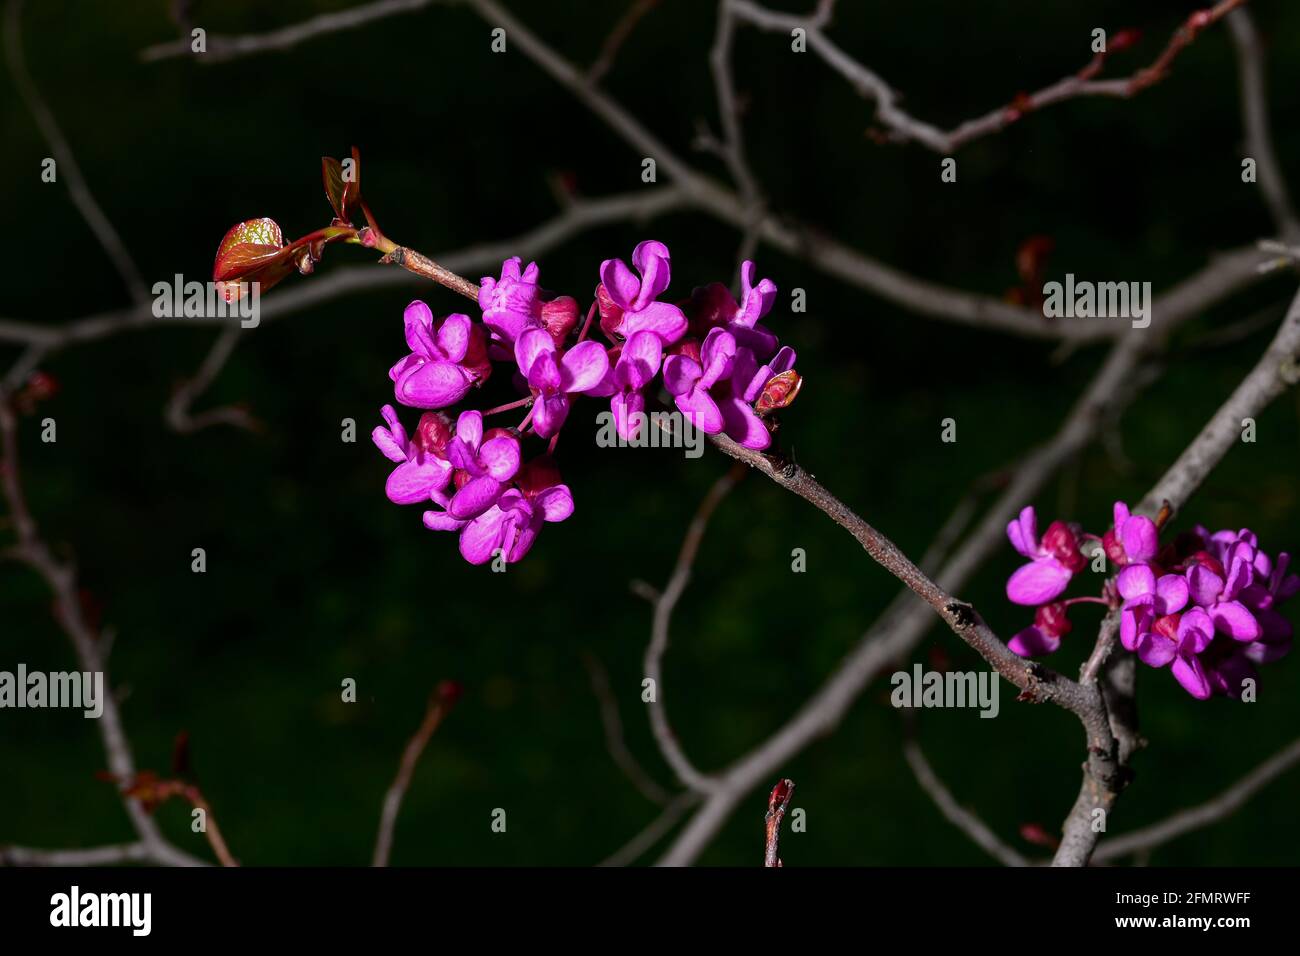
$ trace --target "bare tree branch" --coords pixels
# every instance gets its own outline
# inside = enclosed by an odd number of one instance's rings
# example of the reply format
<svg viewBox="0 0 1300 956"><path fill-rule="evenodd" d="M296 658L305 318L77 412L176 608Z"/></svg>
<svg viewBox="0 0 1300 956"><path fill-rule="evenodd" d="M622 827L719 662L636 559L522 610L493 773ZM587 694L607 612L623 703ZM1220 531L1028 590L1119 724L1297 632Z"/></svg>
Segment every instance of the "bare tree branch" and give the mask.
<svg viewBox="0 0 1300 956"><path fill-rule="evenodd" d="M38 533L37 526L28 508L20 477L16 420L7 394L0 390L0 485L17 538L17 544L3 553L30 567L43 578L54 595L57 623L70 639L82 670L105 675L104 684L111 687L98 642L99 636L85 619L74 567L56 559ZM95 722L103 741L110 773L117 781L130 781L136 778L134 758L112 693L104 693L101 717ZM123 794L123 804L136 832L154 860L169 865L200 865L202 861L176 848L164 837L153 818L136 798Z"/></svg>
<svg viewBox="0 0 1300 956"><path fill-rule="evenodd" d="M682 544L671 578L654 603L651 640L645 653L644 666L646 678L652 681L655 695L649 705L649 716L654 737L661 752L681 782L696 793L708 793L717 787L715 781L698 770L683 751L669 722L663 700L662 658L667 649L672 614L689 580L691 571L709 521L717 507L744 474L743 467L733 467L715 481L693 516Z"/></svg>
<svg viewBox="0 0 1300 956"><path fill-rule="evenodd" d="M1027 859L1000 839L988 825L973 812L960 805L927 761L916 739L915 728L910 726L905 729L903 744L904 755L920 786L931 798L945 818L964 833L982 849L1005 866L1020 867L1030 865Z"/></svg>
<svg viewBox="0 0 1300 956"><path fill-rule="evenodd" d="M380 822L371 865L377 867L387 867L390 858L396 821L405 794L408 789L416 766L429 741L460 695L459 686L443 680L430 696L422 722L405 747L393 782L386 792L382 807Z"/></svg>
<svg viewBox="0 0 1300 956"><path fill-rule="evenodd" d="M349 30L390 16L418 11L434 3L450 3L454 0L378 0L349 9L329 14L322 14L305 21L263 34L239 36L229 36L210 34L206 37L206 53L194 54L190 37L151 46L141 52L140 59L146 63L175 57L192 56L204 63L218 63L239 57L286 50L313 38L335 32Z"/></svg>
<svg viewBox="0 0 1300 956"><path fill-rule="evenodd" d="M1097 80L1108 54L1098 53L1083 69L1031 94L1026 94L979 117L964 122L947 131L914 117L898 105L900 95L884 79L841 49L824 34L825 18L820 11L809 17L773 11L748 0L730 0L735 16L761 29L789 34L798 28L805 32L808 49L816 53L862 96L876 103L876 117L893 141L916 142L941 155L951 155L970 141L998 132L1020 119L1023 115L1068 100L1086 96L1130 97L1164 78L1175 57L1204 29L1247 0L1223 0L1213 8L1193 14L1176 32L1154 64L1122 79Z"/></svg>
<svg viewBox="0 0 1300 956"><path fill-rule="evenodd" d="M1096 849L1092 858L1094 862L1106 862L1140 851L1153 849L1186 834L1223 820L1236 811L1261 789L1300 762L1300 739L1297 739L1256 767L1252 771L1215 797L1197 806L1179 812L1153 825L1105 840Z"/></svg>
<svg viewBox="0 0 1300 956"><path fill-rule="evenodd" d="M152 863L170 866L170 861L157 858L145 842L127 843L80 849L51 850L12 846L0 846L0 866L29 866L56 867L105 866L127 863Z"/></svg>
<svg viewBox="0 0 1300 956"><path fill-rule="evenodd" d="M1263 47L1250 11L1243 7L1230 11L1226 20L1238 56L1241 93L1241 110L1245 130L1246 154L1256 161L1257 182L1264 194L1265 201L1275 224L1284 240L1295 241L1300 237L1300 227L1297 223L1274 147L1269 119Z"/></svg>
<svg viewBox="0 0 1300 956"><path fill-rule="evenodd" d="M598 865L604 867L619 867L629 865L646 852L664 836L699 799L698 794L686 792L676 796L667 804L656 818L626 844Z"/></svg>
<svg viewBox="0 0 1300 956"><path fill-rule="evenodd" d="M659 5L662 0L633 0L632 4L617 22L605 41L598 57L593 63L587 74L587 81L594 85L599 83L612 67L619 52L636 27L645 16Z"/></svg>
<svg viewBox="0 0 1300 956"><path fill-rule="evenodd" d="M226 364L244 332L238 325L231 325L218 334L210 351L194 375L175 390L164 411L165 418L172 429L182 433L192 433L213 425L223 424L255 431L260 423L245 409L234 406L215 408L195 414L191 410L192 404L214 381Z"/></svg>
<svg viewBox="0 0 1300 956"><path fill-rule="evenodd" d="M121 277L133 301L138 304L147 303L149 296L140 273L117 232L94 198L78 165L70 146L61 131L54 116L42 99L26 68L21 39L21 17L23 0L9 0L6 7L4 38L6 58L15 83L24 102L32 114L56 161L56 168L67 183L70 197Z"/></svg>
<svg viewBox="0 0 1300 956"><path fill-rule="evenodd" d="M581 656L595 694L599 703L607 750L616 764L647 799L662 806L670 803L671 795L649 775L628 749L624 736L623 726L617 701L611 689L608 673L600 661L591 654L584 652Z"/></svg>

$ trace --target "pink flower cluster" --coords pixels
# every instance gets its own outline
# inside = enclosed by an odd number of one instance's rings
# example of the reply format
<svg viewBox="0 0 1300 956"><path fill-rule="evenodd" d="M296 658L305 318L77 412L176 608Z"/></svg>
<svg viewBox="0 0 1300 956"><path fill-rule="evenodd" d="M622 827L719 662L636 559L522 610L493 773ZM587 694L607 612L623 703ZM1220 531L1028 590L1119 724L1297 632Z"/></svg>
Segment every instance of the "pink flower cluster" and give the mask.
<svg viewBox="0 0 1300 956"><path fill-rule="evenodd" d="M1283 552L1275 560L1259 548L1257 538L1249 529L1211 533L1201 526L1161 548L1157 523L1145 516L1132 514L1124 502L1115 503L1111 528L1101 537L1083 533L1078 526L1056 521L1038 538L1035 510L1028 506L1007 528L1012 545L1030 561L1011 575L1006 590L1010 601L1036 608L1034 624L1018 633L1008 645L1016 653L1025 657L1053 653L1072 627L1067 610L1077 603L1100 603L1120 613L1120 644L1156 669L1168 666L1181 686L1199 700L1216 693L1238 697L1246 680L1257 681L1256 665L1280 659L1291 649L1292 626L1276 607L1300 590L1300 576L1289 572L1289 555ZM1118 573L1104 581L1100 595L1059 600L1072 579L1089 564L1080 547L1087 540L1095 541Z"/></svg>
<svg viewBox="0 0 1300 956"><path fill-rule="evenodd" d="M404 310L405 337L409 352L389 370L397 403L424 411L413 434L407 432L391 404L381 410L386 423L371 434L376 445L396 465L385 487L390 500L398 504L433 503L423 516L426 528L458 532L460 553L471 563L483 564L499 554L508 564L520 560L531 547L543 522L563 521L575 510L572 492L562 482L552 454L575 400L582 395L608 398L618 435L634 443L649 426L644 412L658 380L687 421L708 435L724 434L746 447L763 450L772 440L765 413L789 404L798 390L794 352L759 322L772 309L777 289L768 278L755 282L755 264L744 262L740 303L720 282L695 289L689 298L674 304L662 299L671 277L669 250L661 242L645 241L634 249L631 268L618 258L602 262L593 301L580 330L578 302L543 290L535 262L524 268L518 256L503 262L499 278L484 277L479 293L480 322L460 312L437 319L425 302L414 301ZM509 366L517 398L484 411L462 410L454 421L443 411L485 384L498 363ZM513 410L523 411L523 420L513 427L487 428L485 418ZM522 443L531 437L548 441L546 449L525 463ZM597 314L607 344L588 337Z"/></svg>

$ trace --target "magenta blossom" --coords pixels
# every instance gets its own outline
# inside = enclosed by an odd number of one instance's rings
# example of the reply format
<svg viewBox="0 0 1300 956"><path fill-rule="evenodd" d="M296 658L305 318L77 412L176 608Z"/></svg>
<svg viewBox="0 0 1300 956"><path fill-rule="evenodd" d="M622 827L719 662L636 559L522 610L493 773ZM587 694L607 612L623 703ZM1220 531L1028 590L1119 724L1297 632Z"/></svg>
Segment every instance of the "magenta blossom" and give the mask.
<svg viewBox="0 0 1300 956"><path fill-rule="evenodd" d="M771 433L755 410L754 403L762 393L764 388L773 377L795 368L796 352L788 346L782 348L765 364L758 368L754 353L748 348L738 347L731 374L715 395L724 421L723 430L727 436L745 447L760 450L767 448L771 442Z"/></svg>
<svg viewBox="0 0 1300 956"><path fill-rule="evenodd" d="M1061 602L1040 606L1035 613L1035 621L1033 625L1017 633L1008 643L1008 647L1015 653L1023 657L1041 656L1056 652L1060 646L1061 638L1073 628L1067 616L1067 605Z"/></svg>
<svg viewBox="0 0 1300 956"><path fill-rule="evenodd" d="M448 458L466 477L446 506L448 513L455 519L474 518L486 511L495 503L519 469L521 460L520 444L517 438L502 429L495 429L484 435L481 412L471 410L462 412L457 421L456 436L448 445Z"/></svg>
<svg viewBox="0 0 1300 956"><path fill-rule="evenodd" d="M1105 552L1120 571L1102 583L1099 596L1082 596L1051 604L1069 578L1070 567L1054 568L1053 560L1082 569L1082 555L1077 553L1078 532L1057 522L1038 543L1032 509L1027 508L1007 530L1012 543L1034 562L1016 572L1007 588L1012 599L1040 599L1034 625L1015 635L1008 647L1022 656L1054 652L1069 624L1064 618L1066 607L1081 602L1100 604L1119 614L1119 643L1150 667L1169 667L1181 687L1198 700L1217 694L1237 697L1256 676L1256 665L1273 661L1289 653L1293 628L1275 609L1278 603L1300 592L1300 577L1288 573L1289 556L1283 552L1275 562L1259 548L1255 534L1248 529L1210 533L1201 526L1161 548L1158 527L1151 519L1133 515L1122 501L1114 505L1114 524L1100 540Z"/></svg>
<svg viewBox="0 0 1300 956"><path fill-rule="evenodd" d="M472 564L484 564L499 552L507 564L521 560L531 548L544 522L561 522L574 512L574 502L569 488L559 482L559 475L546 458L530 462L520 479L519 486L504 493L491 508L465 525L460 535L459 546L462 556ZM426 512L426 525L430 516Z"/></svg>
<svg viewBox="0 0 1300 956"><path fill-rule="evenodd" d="M454 407L489 377L496 361L513 367L517 396L481 411L461 406L455 419L437 411L426 411L414 435L409 437L391 407L384 407L386 426L374 430L374 443L396 464L386 486L389 497L398 503L428 503L422 517L427 529L457 532L461 556L478 565L498 557L511 564L527 554L543 524L565 520L574 510L573 496L550 460L575 400L584 395L608 398L619 437L640 445L651 395L662 384L696 427L715 435L723 432L746 447L760 449L770 445L778 413L796 398L803 380L794 372L795 354L759 323L774 305L776 285L757 278L753 262L742 264L740 303L720 284L703 287L708 294L691 297L689 318L680 306L664 300L671 278L670 252L662 243L647 240L635 246L630 267L616 258L603 261L593 303L541 289L538 265L513 257L502 262L498 277L484 277L477 295L483 321L459 313L437 320L424 302L412 302L404 312L407 353L389 372L398 402L427 410ZM522 465L523 443L542 438L545 452ZM590 340L596 313L607 343ZM497 415L511 415L499 428L486 427Z"/></svg>
<svg viewBox="0 0 1300 956"><path fill-rule="evenodd" d="M605 260L600 267L601 284L613 305L622 314L612 325L612 331L624 339L629 339L640 331L653 331L665 346L674 344L686 333L688 322L681 309L674 305L656 300L668 287L671 272L669 251L664 244L656 241L644 241L636 246L632 258L633 265L639 274L639 278L619 259Z"/></svg>
<svg viewBox="0 0 1300 956"><path fill-rule="evenodd" d="M709 332L700 348L700 357L698 361L685 354L671 355L664 363L664 383L668 392L673 395L677 406L694 426L707 434L716 434L722 431L725 423L723 414L709 390L716 384L729 378L736 358L736 344L733 335L722 328L716 328Z"/></svg>
<svg viewBox="0 0 1300 956"><path fill-rule="evenodd" d="M742 290L740 303L735 300L726 284L714 283L694 290L689 307L694 334L702 336L715 327L723 327L734 336L739 347L748 348L761 360L773 355L779 344L778 337L758 321L772 309L778 289L770 279L763 279L755 285L756 264L748 259L741 266L740 275Z"/></svg>
<svg viewBox="0 0 1300 956"><path fill-rule="evenodd" d="M411 352L390 369L390 378L394 381L396 398L401 403L418 408L435 409L449 406L461 400L475 383L486 378L490 366L475 365L474 354L478 349L471 350L474 331L469 316L454 313L435 325L431 310L424 302L417 300L407 306L404 314L407 344Z"/></svg>
<svg viewBox="0 0 1300 956"><path fill-rule="evenodd" d="M430 500L432 494L445 488L452 479L453 467L443 452L446 444L447 426L446 421L430 412L423 417L415 439L409 438L392 405L385 405L380 411L388 427L378 426L372 431L372 440L385 456L398 464L387 480L385 490L388 497L394 504L411 504ZM440 437L442 448L437 447Z"/></svg>
<svg viewBox="0 0 1300 956"><path fill-rule="evenodd" d="M1153 519L1139 515L1132 515L1126 503L1115 502L1113 508L1113 527L1103 535L1103 548L1108 558L1118 567L1122 568L1131 563L1148 561L1156 556L1158 545L1158 530Z"/></svg>
<svg viewBox="0 0 1300 956"><path fill-rule="evenodd" d="M499 281L487 276L482 278L478 299L485 325L503 341L512 345L524 329L540 324L542 305L540 299L541 290L538 284L539 268L532 262L521 272L521 258L513 257L503 262Z"/></svg>
<svg viewBox="0 0 1300 956"><path fill-rule="evenodd" d="M1062 521L1053 521L1040 541L1038 537L1035 509L1031 506L1023 509L1018 519L1008 524L1007 533L1014 548L1031 561L1013 573L1006 585L1007 597L1015 603L1030 606L1048 603L1064 592L1073 576L1084 568L1087 562L1079 550L1078 538L1073 530Z"/></svg>
<svg viewBox="0 0 1300 956"><path fill-rule="evenodd" d="M643 415L646 403L643 389L654 379L660 368L663 349L661 341L654 332L643 330L635 334L622 345L617 360L599 385L589 391L593 396L611 396L611 407L618 435L629 441L639 440L641 430L647 427Z"/></svg>
<svg viewBox="0 0 1300 956"><path fill-rule="evenodd" d="M1214 637L1214 626L1208 615L1198 607L1181 614L1175 613L1156 618L1151 604L1140 604L1123 611L1126 620L1136 619L1131 629L1137 633L1133 646L1125 641L1125 646L1137 653L1139 659L1150 666L1159 668L1171 664L1174 676L1187 692L1199 699L1207 699L1212 693L1211 683L1200 655L1208 649Z"/></svg>
<svg viewBox="0 0 1300 956"><path fill-rule="evenodd" d="M1275 564L1258 574L1254 583L1242 591L1239 597L1242 603L1249 607L1259 622L1261 630L1260 649L1255 656L1262 657L1260 664L1285 655L1288 649L1292 635L1292 624L1276 610L1276 606L1300 591L1300 575L1288 574L1290 555L1283 551L1278 557ZM1267 561L1267 557L1260 552L1261 557Z"/></svg>
<svg viewBox="0 0 1300 956"><path fill-rule="evenodd" d="M1256 616L1237 597L1254 583L1254 573L1252 563L1253 555L1238 554L1232 557L1225 576L1221 565L1214 566L1199 562L1193 564L1186 570L1186 578L1194 603L1203 606L1219 631L1240 641L1249 642L1258 639L1263 633Z"/></svg>
<svg viewBox="0 0 1300 956"><path fill-rule="evenodd" d="M515 342L515 355L518 368L536 397L531 420L533 428L543 439L558 432L567 417L571 402L570 395L587 391L599 385L609 369L608 355L600 344L590 340L578 343L558 357L554 341L546 329L537 328L524 331Z"/></svg>

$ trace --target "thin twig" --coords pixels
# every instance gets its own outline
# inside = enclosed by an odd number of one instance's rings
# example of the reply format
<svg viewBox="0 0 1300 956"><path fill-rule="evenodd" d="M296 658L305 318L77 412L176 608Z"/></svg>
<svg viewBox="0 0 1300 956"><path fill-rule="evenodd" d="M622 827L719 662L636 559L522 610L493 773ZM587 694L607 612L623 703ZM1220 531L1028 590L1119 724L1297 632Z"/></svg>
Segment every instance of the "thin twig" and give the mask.
<svg viewBox="0 0 1300 956"><path fill-rule="evenodd" d="M1105 840L1098 845L1092 857L1094 862L1105 862L1144 850L1149 850L1167 843L1181 836L1225 819L1241 807L1258 791L1300 762L1300 739L1297 739L1256 767L1249 773L1215 797L1197 806L1181 811L1158 823Z"/></svg>
<svg viewBox="0 0 1300 956"><path fill-rule="evenodd" d="M765 841L764 864L765 868L776 868L784 866L779 855L780 828L796 787L793 781L787 778L778 782L771 791L765 816Z"/></svg>
<svg viewBox="0 0 1300 956"><path fill-rule="evenodd" d="M404 748L396 777L386 792L382 807L380 822L371 865L377 867L387 867L390 858L396 821L405 794L409 787L414 770L429 741L460 695L459 685L443 680L430 697L423 720Z"/></svg>
<svg viewBox="0 0 1300 956"><path fill-rule="evenodd" d="M667 804L656 818L626 844L599 864L602 867L619 867L629 865L650 849L674 826L687 811L699 801L699 796L689 791L676 796Z"/></svg>
<svg viewBox="0 0 1300 956"><path fill-rule="evenodd" d="M74 567L57 559L39 535L36 523L28 507L21 480L17 436L17 422L6 393L0 389L0 486L18 542L3 553L27 565L41 576L54 595L57 623L69 638L82 671L104 673L105 688L111 686L99 645L99 635L86 620ZM134 780L136 776L134 757L122 724L115 696L110 692L103 695L102 714L95 722L104 746L109 772L118 781ZM163 835L156 822L137 798L122 794L123 805L141 842L147 846L153 860L168 865L201 865L202 861L173 846Z"/></svg>
<svg viewBox="0 0 1300 956"><path fill-rule="evenodd" d="M653 681L655 696L650 704L649 713L653 734L659 749L682 783L695 792L706 793L715 788L714 780L698 770L682 750L667 716L663 699L662 658L667 650L672 613L689 580L692 568L710 519L717 507L744 474L745 469L733 467L715 481L699 506L688 527L671 577L654 604L651 640L645 653L644 666L646 678Z"/></svg>
<svg viewBox="0 0 1300 956"><path fill-rule="evenodd" d="M774 11L747 0L729 0L736 16L760 29L788 34L795 29L804 29L808 48L848 81L860 95L875 102L877 120L888 132L888 139L899 142L916 142L942 155L950 155L972 140L1003 130L1029 112L1037 111L1051 105L1084 96L1130 97L1164 78L1175 58L1201 30L1222 18L1247 0L1224 0L1211 9L1192 14L1178 29L1155 62L1126 78L1103 80L1096 79L1108 55L1099 52L1084 68L1031 94L1021 94L1014 101L946 130L918 119L899 106L900 95L884 79L840 48L824 34L824 23L816 16L802 16Z"/></svg>
<svg viewBox="0 0 1300 956"><path fill-rule="evenodd" d="M913 721L905 721L903 748L904 755L920 786L932 800L945 818L969 837L977 845L1005 866L1020 867L1029 865L1028 860L1014 849L1002 841L988 825L973 812L960 805L927 761L917 741Z"/></svg>
<svg viewBox="0 0 1300 956"><path fill-rule="evenodd" d="M599 660L589 653L583 651L581 658L588 673L593 691L598 700L607 749L615 762L634 785L649 801L665 806L672 796L650 776L632 754L626 744L622 722L617 701L612 691L608 673Z"/></svg>
<svg viewBox="0 0 1300 956"><path fill-rule="evenodd" d="M118 233L95 199L53 114L42 99L27 70L21 41L21 16L23 0L9 0L6 8L5 29L5 51L10 70L20 95L34 118L53 155L57 172L67 184L70 197L118 272L133 302L140 304L148 302L149 298L143 278Z"/></svg>
<svg viewBox="0 0 1300 956"><path fill-rule="evenodd" d="M587 81L593 85L598 84L610 70L619 52L636 27L645 16L659 5L662 0L635 0L616 23L604 42L599 55L587 72Z"/></svg>

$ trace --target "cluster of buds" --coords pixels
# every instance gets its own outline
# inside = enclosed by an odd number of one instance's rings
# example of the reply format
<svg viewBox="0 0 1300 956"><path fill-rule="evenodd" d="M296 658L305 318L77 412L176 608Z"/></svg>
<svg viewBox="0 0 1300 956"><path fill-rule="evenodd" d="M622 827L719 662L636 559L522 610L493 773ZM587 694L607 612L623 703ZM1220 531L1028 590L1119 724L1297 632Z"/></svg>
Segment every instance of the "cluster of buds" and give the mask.
<svg viewBox="0 0 1300 956"><path fill-rule="evenodd" d="M1213 532L1200 526L1161 546L1156 522L1145 516L1132 514L1125 503L1114 504L1112 526L1100 537L1082 532L1078 526L1056 521L1038 538L1035 510L1028 506L1008 527L1008 536L1016 550L1031 560L1011 575L1006 590L1010 601L1036 607L1034 624L1018 633L1008 646L1023 657L1053 653L1071 628L1067 610L1078 603L1101 603L1119 614L1121 645L1151 667L1169 667L1182 688L1200 700L1216 694L1239 697L1248 681L1257 681L1256 665L1283 658L1291 647L1292 625L1276 608L1300 590L1300 576L1289 572L1289 555L1284 552L1273 558L1259 548L1256 535L1248 529ZM1082 546L1092 540L1118 572L1104 580L1100 595L1060 599L1074 577L1088 565Z"/></svg>

